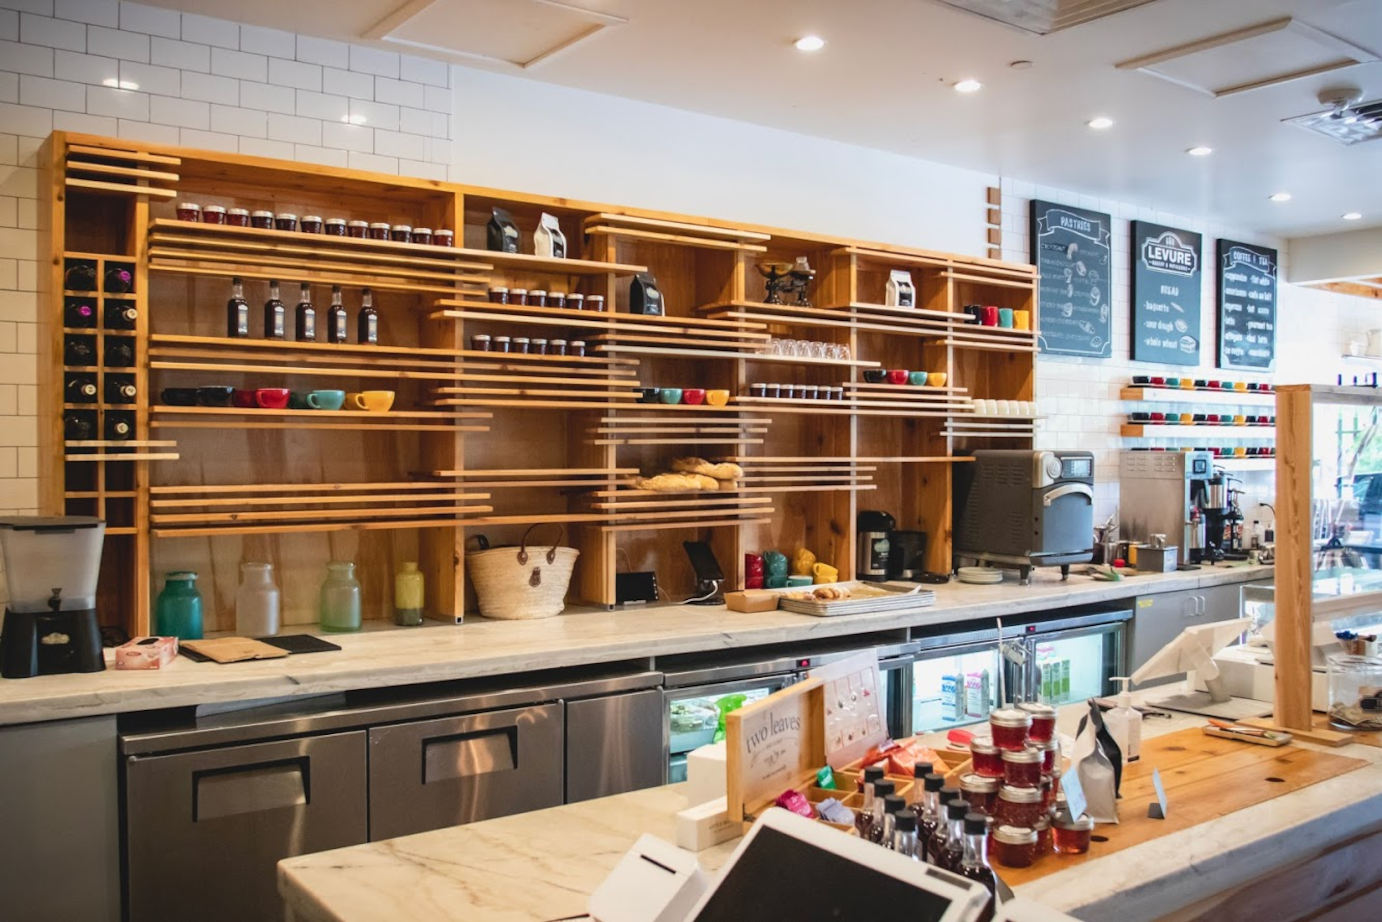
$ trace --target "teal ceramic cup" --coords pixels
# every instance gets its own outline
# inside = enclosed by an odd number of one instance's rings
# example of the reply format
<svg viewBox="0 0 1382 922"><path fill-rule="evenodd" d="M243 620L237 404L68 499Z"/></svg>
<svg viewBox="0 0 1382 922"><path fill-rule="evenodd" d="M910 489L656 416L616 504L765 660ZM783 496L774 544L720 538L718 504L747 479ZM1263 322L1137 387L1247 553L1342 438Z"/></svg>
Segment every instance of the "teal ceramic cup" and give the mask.
<svg viewBox="0 0 1382 922"><path fill-rule="evenodd" d="M786 579L786 586L794 588L812 585L813 577L805 575L789 575Z"/></svg>
<svg viewBox="0 0 1382 922"><path fill-rule="evenodd" d="M346 392L342 390L325 389L312 391L306 395L307 404L313 409L322 410L340 410L344 404Z"/></svg>
<svg viewBox="0 0 1382 922"><path fill-rule="evenodd" d="M671 405L680 403L683 396L683 390L680 388L660 388L658 396L661 403Z"/></svg>
<svg viewBox="0 0 1382 922"><path fill-rule="evenodd" d="M1007 308L999 308L999 327L1006 328L1012 328L1014 323L1014 314L1013 309Z"/></svg>
<svg viewBox="0 0 1382 922"><path fill-rule="evenodd" d="M925 371L911 371L908 377L909 384L913 386L925 386L929 374Z"/></svg>

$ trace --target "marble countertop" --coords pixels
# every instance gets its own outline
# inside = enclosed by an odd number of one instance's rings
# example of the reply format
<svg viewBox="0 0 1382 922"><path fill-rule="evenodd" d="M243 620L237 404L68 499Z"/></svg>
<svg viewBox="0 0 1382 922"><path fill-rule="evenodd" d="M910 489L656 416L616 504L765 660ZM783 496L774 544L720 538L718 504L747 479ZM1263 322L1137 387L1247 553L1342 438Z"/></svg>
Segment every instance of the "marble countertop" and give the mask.
<svg viewBox="0 0 1382 922"><path fill-rule="evenodd" d="M1021 586L1012 578L999 585L937 585L935 605L885 613L819 618L780 611L747 614L709 606L671 605L615 611L583 611L537 621L493 621L475 617L462 625L442 625L329 636L343 650L236 664L195 663L181 657L165 669L47 676L0 681L0 725L164 708L324 694L359 689L494 676L526 671L608 663L656 656L815 640L1105 602L1129 597L1271 578L1271 567L1214 567L1191 571L1140 575L1108 583L1073 573L1065 583L1054 570L1034 570L1031 585Z"/></svg>
<svg viewBox="0 0 1382 922"><path fill-rule="evenodd" d="M588 897L642 832L674 841L674 813L687 805L682 785L673 785L280 861L279 890L294 922L541 922L583 915ZM1364 767L1259 804L1024 884L1016 892L1089 921L1132 922L1156 919L1254 879L1329 845L1347 840L1382 821L1382 748L1356 744L1328 751L1367 761ZM1144 736L1149 737L1203 724L1199 717L1144 720ZM738 842L733 840L698 853L701 865L710 872L720 867ZM1072 734L1083 706L1062 708L1060 731ZM1164 685L1148 692L1156 697L1169 691Z"/></svg>

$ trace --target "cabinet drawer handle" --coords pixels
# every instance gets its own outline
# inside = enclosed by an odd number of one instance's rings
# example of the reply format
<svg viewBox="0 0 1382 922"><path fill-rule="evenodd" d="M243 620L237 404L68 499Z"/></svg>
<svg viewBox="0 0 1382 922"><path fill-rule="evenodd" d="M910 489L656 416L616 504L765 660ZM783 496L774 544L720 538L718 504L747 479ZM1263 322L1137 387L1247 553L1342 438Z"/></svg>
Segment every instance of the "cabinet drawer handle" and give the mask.
<svg viewBox="0 0 1382 922"><path fill-rule="evenodd" d="M193 772L194 806L193 822L288 807L305 806L309 801L309 760L305 757Z"/></svg>

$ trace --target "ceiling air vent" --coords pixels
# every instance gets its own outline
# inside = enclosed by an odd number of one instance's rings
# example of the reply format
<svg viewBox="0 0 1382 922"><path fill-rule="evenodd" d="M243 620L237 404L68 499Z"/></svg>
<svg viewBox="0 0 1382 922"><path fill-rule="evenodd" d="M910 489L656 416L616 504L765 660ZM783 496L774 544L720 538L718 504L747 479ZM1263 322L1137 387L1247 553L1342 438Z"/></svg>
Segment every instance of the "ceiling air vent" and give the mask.
<svg viewBox="0 0 1382 922"><path fill-rule="evenodd" d="M1325 136L1345 145L1351 145L1375 139L1382 135L1382 99L1328 109L1324 111L1287 119L1285 122Z"/></svg>
<svg viewBox="0 0 1382 922"><path fill-rule="evenodd" d="M946 5L1030 32L1045 35L1098 19L1142 5L1153 0L937 0Z"/></svg>

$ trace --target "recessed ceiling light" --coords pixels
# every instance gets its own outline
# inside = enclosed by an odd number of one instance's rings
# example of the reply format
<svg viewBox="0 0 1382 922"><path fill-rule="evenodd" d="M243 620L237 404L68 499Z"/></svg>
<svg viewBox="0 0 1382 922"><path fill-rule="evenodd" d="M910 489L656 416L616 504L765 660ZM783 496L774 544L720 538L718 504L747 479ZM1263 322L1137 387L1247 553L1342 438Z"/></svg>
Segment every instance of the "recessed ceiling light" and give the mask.
<svg viewBox="0 0 1382 922"><path fill-rule="evenodd" d="M1362 216L1361 212L1352 211L1345 213L1341 216L1343 220L1352 221L1360 220Z"/></svg>
<svg viewBox="0 0 1382 922"><path fill-rule="evenodd" d="M1283 203L1291 200L1292 196L1289 192L1274 192L1268 197L1270 201L1277 203Z"/></svg>
<svg viewBox="0 0 1382 922"><path fill-rule="evenodd" d="M119 80L115 78L107 78L102 81L104 86L128 90L138 90L139 84L133 81Z"/></svg>
<svg viewBox="0 0 1382 922"><path fill-rule="evenodd" d="M1201 145L1202 146L1195 146L1187 149L1186 153L1192 156L1201 157L1208 156L1213 152L1213 148Z"/></svg>
<svg viewBox="0 0 1382 922"><path fill-rule="evenodd" d="M971 78L967 78L959 81L954 84L954 89L958 92L966 94L977 92L983 86L981 82Z"/></svg>
<svg viewBox="0 0 1382 922"><path fill-rule="evenodd" d="M1089 120L1087 123L1088 127L1094 130L1106 130L1110 128L1115 124L1113 119L1103 116L1099 116Z"/></svg>
<svg viewBox="0 0 1382 922"><path fill-rule="evenodd" d="M351 115L342 116L340 121L355 125L363 125L367 120L365 116L361 114L349 114Z"/></svg>
<svg viewBox="0 0 1382 922"><path fill-rule="evenodd" d="M805 52L813 52L822 49L826 43L824 39L817 35L811 34L802 37L796 40L794 44L797 50Z"/></svg>

